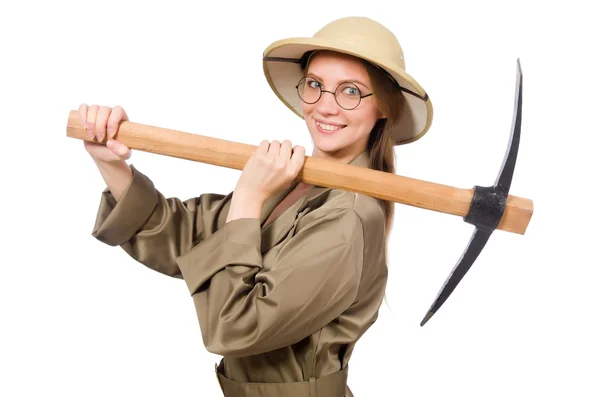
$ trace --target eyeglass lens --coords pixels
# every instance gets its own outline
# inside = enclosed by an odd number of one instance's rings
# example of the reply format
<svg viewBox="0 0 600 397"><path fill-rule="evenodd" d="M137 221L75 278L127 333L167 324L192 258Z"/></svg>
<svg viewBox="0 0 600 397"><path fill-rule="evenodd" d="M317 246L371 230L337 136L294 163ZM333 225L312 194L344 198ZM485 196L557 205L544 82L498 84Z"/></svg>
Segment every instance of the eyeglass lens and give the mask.
<svg viewBox="0 0 600 397"><path fill-rule="evenodd" d="M338 104L343 108L349 110L357 107L361 99L361 93L358 87L354 83L345 82L338 86L335 92L335 98ZM301 80L298 85L298 94L303 101L310 104L316 103L321 97L323 89L322 85L318 80L308 77Z"/></svg>

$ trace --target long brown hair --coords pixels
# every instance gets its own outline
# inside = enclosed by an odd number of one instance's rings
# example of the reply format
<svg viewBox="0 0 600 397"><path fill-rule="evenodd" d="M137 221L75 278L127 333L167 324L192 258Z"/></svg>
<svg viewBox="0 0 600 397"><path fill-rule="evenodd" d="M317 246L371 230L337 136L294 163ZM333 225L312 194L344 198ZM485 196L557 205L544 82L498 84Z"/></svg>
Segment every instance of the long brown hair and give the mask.
<svg viewBox="0 0 600 397"><path fill-rule="evenodd" d="M381 171L395 173L395 155L394 148L395 144L393 140L391 131L392 127L399 118L402 113L402 109L405 105L405 100L401 90L398 87L396 82L383 70L364 60L361 60L369 76L378 108L380 112L384 115L384 118L378 120L371 131L367 147L370 159L369 168ZM395 202L379 199L383 206L385 217L385 230L384 255L386 266L388 263L388 241L394 216ZM388 308L392 311L387 301L387 294L384 293L384 299Z"/></svg>
<svg viewBox="0 0 600 397"><path fill-rule="evenodd" d="M372 130L368 140L367 148L370 159L369 167L373 169L385 172L395 173L395 154L394 149L395 145L393 139L391 129L400 116L404 102L404 96L386 72L367 61L361 60L369 76L373 89L375 99L380 112L384 115L384 118L378 120ZM380 200L384 208L386 224L386 241L389 236L394 216L395 203L390 201Z"/></svg>

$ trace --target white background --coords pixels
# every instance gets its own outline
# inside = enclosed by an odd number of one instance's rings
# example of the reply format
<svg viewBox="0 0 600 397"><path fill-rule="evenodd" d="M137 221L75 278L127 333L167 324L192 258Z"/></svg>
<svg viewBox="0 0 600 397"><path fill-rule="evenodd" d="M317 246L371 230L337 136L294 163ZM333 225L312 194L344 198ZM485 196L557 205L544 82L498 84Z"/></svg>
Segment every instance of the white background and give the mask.
<svg viewBox="0 0 600 397"><path fill-rule="evenodd" d="M349 15L370 16L395 32L405 51L407 69L429 93L435 110L432 128L419 142L396 149L398 174L460 187L493 184L504 155L512 118L517 58L521 59L524 76L522 139L510 194L532 199L536 210L525 236L497 231L453 295L424 328L418 325L474 230L459 217L398 205L391 241L388 305L382 305L380 319L359 343L351 362L350 385L357 396L599 396L600 390L598 215L598 95L600 91L597 12L588 1L545 2L309 1L199 2L37 1L5 2L0 9L0 102L2 138L2 260L0 283L0 396L58 395L63 396L220 396L213 365L219 359L204 350L191 298L183 282L151 271L129 258L122 250L103 245L90 235L104 184L80 141L66 137L67 114L81 103L124 106L132 121L258 145L261 139L287 139L313 150L303 122L282 105L268 87L262 71L261 53L272 41L291 36L310 36L330 20ZM186 198L205 192L227 192L234 187L240 171L136 151L130 161L149 176L165 195Z"/></svg>

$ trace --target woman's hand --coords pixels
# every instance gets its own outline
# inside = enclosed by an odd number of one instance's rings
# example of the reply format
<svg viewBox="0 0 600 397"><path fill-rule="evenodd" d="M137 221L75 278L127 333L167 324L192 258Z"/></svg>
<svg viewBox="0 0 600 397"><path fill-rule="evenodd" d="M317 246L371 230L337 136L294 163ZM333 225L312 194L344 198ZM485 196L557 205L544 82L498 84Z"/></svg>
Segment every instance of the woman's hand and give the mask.
<svg viewBox="0 0 600 397"><path fill-rule="evenodd" d="M123 162L131 157L131 150L123 144L113 139L117 131L120 122L128 120L128 117L124 109L119 106L112 108L105 106L81 104L79 108L79 114L81 123L87 130L90 138L95 138L101 142L107 137L106 145L94 142L84 141L84 146L95 162L108 163Z"/></svg>
<svg viewBox="0 0 600 397"><path fill-rule="evenodd" d="M84 147L91 156L95 163L107 186L116 200L119 200L133 178L133 172L126 160L131 157L131 149L125 145L113 139L117 131L121 121L128 120L128 116L122 108L118 106L112 108L104 106L81 104L79 108L79 114L81 123L87 130L90 138L95 138L101 143L107 136L106 144L88 141L84 141Z"/></svg>
<svg viewBox="0 0 600 397"><path fill-rule="evenodd" d="M296 177L302 168L305 160L305 149L301 146L292 146L290 140L285 140L281 144L276 140L270 143L265 140L258 147L246 164L235 188L227 221L242 218L260 218L262 208L267 199L285 189Z"/></svg>

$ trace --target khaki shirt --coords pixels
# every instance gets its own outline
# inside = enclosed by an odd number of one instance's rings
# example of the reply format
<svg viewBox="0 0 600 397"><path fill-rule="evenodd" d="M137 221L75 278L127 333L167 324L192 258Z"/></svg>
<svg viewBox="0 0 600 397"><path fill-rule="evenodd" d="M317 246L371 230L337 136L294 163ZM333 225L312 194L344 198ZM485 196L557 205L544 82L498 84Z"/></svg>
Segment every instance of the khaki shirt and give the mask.
<svg viewBox="0 0 600 397"><path fill-rule="evenodd" d="M369 196L342 190L316 186L268 225L263 224L275 207L298 184L294 181L289 188L268 200L259 219L238 219L225 224L232 195L205 194L184 201L174 198L166 198L156 189L149 178L132 166L133 180L117 203L108 189L103 191L92 236L111 246L121 246L131 257L151 269L184 280L194 302L204 344L209 352L224 356L221 365L225 377L238 382L300 382L345 370L356 342L375 321L384 295L388 275L385 252L384 211L379 201ZM361 167L368 167L368 154L364 152L349 163ZM238 395L253 396L259 393L246 392ZM347 397L353 395L345 384Z"/></svg>

